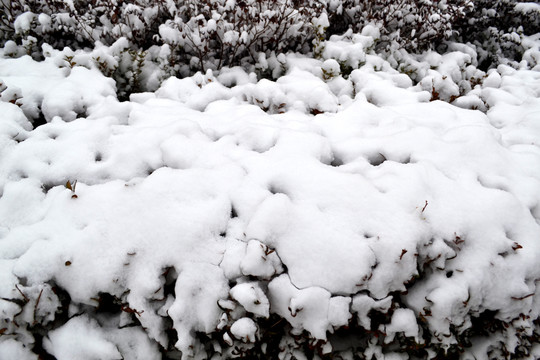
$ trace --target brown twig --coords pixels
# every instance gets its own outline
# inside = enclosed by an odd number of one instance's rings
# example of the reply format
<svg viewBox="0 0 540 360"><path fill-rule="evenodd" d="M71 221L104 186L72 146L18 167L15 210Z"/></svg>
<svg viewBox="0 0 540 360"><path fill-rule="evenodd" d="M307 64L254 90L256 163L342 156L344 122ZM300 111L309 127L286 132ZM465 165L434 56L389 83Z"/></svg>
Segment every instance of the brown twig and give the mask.
<svg viewBox="0 0 540 360"><path fill-rule="evenodd" d="M535 292L531 293L527 295L520 297L511 297L511 299L516 300L523 300L529 297L534 296L535 293L533 293Z"/></svg>
<svg viewBox="0 0 540 360"><path fill-rule="evenodd" d="M34 321L33 324L36 324L36 315L38 306L43 292L43 290L42 288L37 299L36 303L34 307L33 317Z"/></svg>
<svg viewBox="0 0 540 360"><path fill-rule="evenodd" d="M121 311L131 314L133 314L133 313L139 316L139 318L144 311L144 310L139 311L135 309L131 308L127 305L121 305Z"/></svg>
<svg viewBox="0 0 540 360"><path fill-rule="evenodd" d="M15 286L16 288L23 297L26 302L29 302L30 301L28 297L20 290L17 284Z"/></svg>
<svg viewBox="0 0 540 360"><path fill-rule="evenodd" d="M428 206L428 202L426 199L424 207L422 208L421 213L423 213L427 207Z"/></svg>
<svg viewBox="0 0 540 360"><path fill-rule="evenodd" d="M402 252L399 258L399 260L402 260L403 256L408 252L406 249L402 249Z"/></svg>

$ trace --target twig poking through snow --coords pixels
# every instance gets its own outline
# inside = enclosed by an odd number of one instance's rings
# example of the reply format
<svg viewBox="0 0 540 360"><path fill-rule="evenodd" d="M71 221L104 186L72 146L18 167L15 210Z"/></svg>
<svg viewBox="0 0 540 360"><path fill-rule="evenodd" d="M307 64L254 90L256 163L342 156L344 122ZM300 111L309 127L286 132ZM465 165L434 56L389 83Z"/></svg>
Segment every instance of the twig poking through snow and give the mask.
<svg viewBox="0 0 540 360"><path fill-rule="evenodd" d="M43 290L42 288L38 296L36 303L34 307L33 318L34 319L33 324L35 324L37 323L36 318L37 309L43 292Z"/></svg>
<svg viewBox="0 0 540 360"><path fill-rule="evenodd" d="M26 302L29 302L30 301L28 297L19 289L18 285L15 285L16 288L23 297Z"/></svg>
<svg viewBox="0 0 540 360"><path fill-rule="evenodd" d="M523 300L532 296L534 296L535 293L533 293L535 292L531 293L527 295L520 297L511 297L511 299L516 300Z"/></svg>
<svg viewBox="0 0 540 360"><path fill-rule="evenodd" d="M408 252L406 249L402 249L402 252L399 258L399 260L402 260L403 256Z"/></svg>
<svg viewBox="0 0 540 360"><path fill-rule="evenodd" d="M421 213L423 213L427 207L428 206L428 202L426 199L424 207L422 208Z"/></svg>

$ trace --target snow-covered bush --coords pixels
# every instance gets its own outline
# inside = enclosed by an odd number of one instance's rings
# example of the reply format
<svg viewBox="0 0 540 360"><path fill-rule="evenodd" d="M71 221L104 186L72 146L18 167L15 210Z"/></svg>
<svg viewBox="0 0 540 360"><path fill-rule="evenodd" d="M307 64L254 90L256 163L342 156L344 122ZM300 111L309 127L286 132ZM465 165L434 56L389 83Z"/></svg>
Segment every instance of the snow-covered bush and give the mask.
<svg viewBox="0 0 540 360"><path fill-rule="evenodd" d="M204 70L205 66L217 68L239 64L241 59L248 57L254 62L258 52L278 52L305 50L313 33L312 20L319 16L323 8L322 3L316 0L306 1L287 0L273 1L267 0L245 1L221 0L194 1L188 0L175 2L158 0L140 0L129 2L109 0L52 1L20 0L11 1L1 0L0 7L2 11L0 27L0 43L4 44L9 38L21 42L33 37L38 47L45 42L57 49L68 45L74 50L87 46L93 47L96 42L110 45L121 38L127 39L133 49L146 50L153 45L170 44L177 61L190 62L192 57L198 60L198 64L192 63L199 70Z"/></svg>
<svg viewBox="0 0 540 360"><path fill-rule="evenodd" d="M534 359L540 357L540 269L538 265L540 229L538 130L538 71L500 66L485 73L477 68L475 46L451 43L446 53L411 54L401 48L378 57L373 49L378 29L367 25L361 34L347 33L322 42L320 60L297 54L258 54L259 71L270 74L265 80L236 67L182 78L171 77L158 87L159 61L169 55L170 45L152 48L145 56L142 72L130 66L133 51L125 38L87 51L43 47L45 61L37 62L30 57L0 57L0 219L0 359L131 359L152 360L257 358L278 359ZM159 89L153 93L132 94L129 102L116 101L113 80L99 74L98 67L103 73L136 72L133 78ZM41 113L45 123L37 127L28 120Z"/></svg>
<svg viewBox="0 0 540 360"><path fill-rule="evenodd" d="M402 48L415 51L430 48L436 42L449 38L454 32L453 24L465 16L467 10L471 5L471 0L402 0L398 1L388 0L329 0L328 5L328 11L330 15L330 33L341 33L348 28L352 28L356 32L360 32L365 25L372 23L379 27L381 34L378 45L381 50L395 42Z"/></svg>
<svg viewBox="0 0 540 360"><path fill-rule="evenodd" d="M190 65L203 71L207 68L219 69L223 66L240 65L246 57L250 63L255 63L259 52L269 54L273 52L279 53L291 50L305 52L309 49L309 41L313 36L312 21L320 15L323 6L316 0L304 1L281 0L277 1L271 0L238 1L228 0L207 0L201 1L189 0L180 3L178 7L172 11L173 19L160 25L159 33L164 42L177 49L191 60Z"/></svg>
<svg viewBox="0 0 540 360"><path fill-rule="evenodd" d="M77 1L59 0L50 1L22 0L7 1L3 0L0 5L3 11L2 22L2 43L9 39L23 39L29 36L37 38L39 45L47 43L56 48L70 47L74 50L86 46L93 47L96 41L110 44L122 37L126 38L134 45L140 48L146 48L153 44L158 25L168 16L168 9L165 1L151 0L138 0L129 2L110 0L81 0Z"/></svg>
<svg viewBox="0 0 540 360"><path fill-rule="evenodd" d="M294 51L302 53L312 52L317 59L338 61L341 75L345 77L366 63L366 56L382 53L395 69L411 77L414 82L426 81L426 70L418 67L420 58L410 55L435 46L454 34L454 40L469 41L476 56L469 64L486 70L492 64L522 62L523 66L533 68L539 64L540 52L527 36L538 32L540 7L532 3L518 3L514 0L491 3L483 0L444 0L440 1L418 0L333 0L329 1L263 0L240 1L230 0L181 1L143 0L128 2L109 0L50 1L24 0L0 1L0 43L4 45L4 56L19 57L26 54L42 59L56 49L64 49L65 62L71 67L79 65L96 67L105 75L115 79L119 97L126 100L131 93L156 90L162 81L170 76L189 76L199 71L213 70L240 65L262 78L277 79L288 71L283 53ZM460 90L443 91L439 85L450 81L432 80L432 98L450 101L472 89L480 78L470 67L465 76L451 79ZM92 48L93 66L80 54L83 48ZM452 44L443 51L452 52Z"/></svg>
<svg viewBox="0 0 540 360"><path fill-rule="evenodd" d="M325 37L324 28L316 29L315 24L321 16L324 6L320 1L273 0L239 1L230 0L184 1L140 0L129 2L109 0L52 1L22 0L9 1L1 0L0 5L0 44L5 46L4 55L18 57L26 54L41 60L49 48L58 49L68 47L74 52L86 48L99 48L101 53L110 46L110 51L95 58L98 68L107 76L111 76L116 80L119 93L122 98L134 92L156 89L160 81L172 75L189 76L196 72L240 65L263 67L261 74L267 70L265 58L270 59L289 51L307 52L311 50L311 41L316 32L321 39ZM275 75L279 77L279 71L268 70ZM80 63L66 59L74 66ZM112 56L114 61L105 60Z"/></svg>
<svg viewBox="0 0 540 360"><path fill-rule="evenodd" d="M516 65L521 61L524 54L531 46L523 42L524 37L540 33L540 5L536 3L517 0L503 0L499 1L481 0L474 0L474 6L468 9L467 14L456 26L457 32L457 40L463 42L470 42L476 46L479 57L479 67L484 70L502 63L512 63ZM537 64L528 64L532 67Z"/></svg>
<svg viewBox="0 0 540 360"><path fill-rule="evenodd" d="M13 37L14 33L14 22L18 15L20 15L23 11L22 5L20 1L0 0L0 45L4 45L7 40Z"/></svg>
<svg viewBox="0 0 540 360"><path fill-rule="evenodd" d="M3 0L0 4L0 44L4 44L4 55L18 57L26 54L38 59L49 56L53 49L66 49L66 60L71 67L81 64L68 53L90 48L100 53L94 60L104 75L113 77L117 82L118 94L123 97L130 93L145 90L156 90L146 86L142 68L149 62L159 63L162 77L171 75L170 64L174 62L170 57L162 56L160 60L156 60L161 48L153 45L160 43L156 38L159 25L170 15L165 1L141 0L128 2L111 0L75 1L59 0L49 1L21 0L7 1Z"/></svg>

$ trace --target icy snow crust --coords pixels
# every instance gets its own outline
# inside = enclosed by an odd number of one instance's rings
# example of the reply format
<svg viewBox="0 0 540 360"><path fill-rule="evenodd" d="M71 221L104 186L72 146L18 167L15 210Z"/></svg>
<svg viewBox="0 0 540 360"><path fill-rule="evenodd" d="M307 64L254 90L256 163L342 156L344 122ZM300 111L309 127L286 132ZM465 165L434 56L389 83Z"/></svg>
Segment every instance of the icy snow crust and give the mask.
<svg viewBox="0 0 540 360"><path fill-rule="evenodd" d="M398 333L423 344L421 320L442 347L456 343L455 335L471 327L471 318L489 310L499 319L532 333L540 311L540 124L540 72L499 66L473 92L490 109L485 113L434 101L423 86L448 77L466 54L446 59L447 73L426 72L426 80L415 87L407 76L388 69L382 60L367 57L368 65L353 71L348 80L338 75L323 81L321 66L335 70L335 63L289 57L290 71L276 82L256 80L238 69L222 75L234 78L237 86L227 87L211 74L167 80L156 93L135 94L129 102L117 102L113 82L94 70L79 67L59 69L50 59L39 64L26 57L16 60L0 59L0 77L10 89L19 88L24 106L0 101L0 329L0 359L37 359L30 350L35 339L23 324L52 323L61 303L56 286L70 295L69 320L46 335L42 346L58 359L160 359L157 343L167 348L167 319L179 334L176 346L184 356L206 357L195 334L222 332L225 343L251 343L259 336L255 320L276 314L287 320L294 335L305 331L316 340L327 340L329 332L347 325L354 316L367 331L371 329L370 311L393 311L390 322L381 328L390 343ZM94 311L105 292L122 302L122 315L108 318ZM503 331L496 339L478 339L469 352L480 358L491 342L504 342L511 352L517 345L514 338ZM40 107L49 123L33 129L28 119ZM125 327L131 315L140 320L140 326ZM215 348L224 358L237 355L226 349ZM372 345L366 352L383 354ZM323 349L330 352L331 341ZM393 302L399 296L400 308Z"/></svg>

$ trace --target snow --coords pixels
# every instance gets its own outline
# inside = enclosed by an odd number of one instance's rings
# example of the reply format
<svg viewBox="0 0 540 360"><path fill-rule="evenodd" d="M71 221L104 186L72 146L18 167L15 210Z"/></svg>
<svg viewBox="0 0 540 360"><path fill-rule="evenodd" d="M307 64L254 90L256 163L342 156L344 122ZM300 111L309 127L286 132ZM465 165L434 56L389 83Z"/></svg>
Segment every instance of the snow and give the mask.
<svg viewBox="0 0 540 360"><path fill-rule="evenodd" d="M240 267L244 275L249 275L264 278L270 278L276 274L283 272L280 259L277 256L275 252L268 248L268 246L263 244L256 240L250 240L247 245L245 252L245 255L240 264Z"/></svg>
<svg viewBox="0 0 540 360"><path fill-rule="evenodd" d="M373 39L374 38L357 34L352 35L352 30L348 30L350 31L341 36L333 35L327 43L322 55L327 60L333 59L341 63L344 63L354 69L358 68L360 64L366 60L366 55L364 49L373 45Z"/></svg>
<svg viewBox="0 0 540 360"><path fill-rule="evenodd" d="M104 359L115 359L122 356L118 351L113 343L108 341L105 334L99 331L99 325L94 321L82 316L71 320L61 328L51 332L48 341L45 342L45 348L54 356L59 359L79 358L80 359L93 359L97 358Z"/></svg>
<svg viewBox="0 0 540 360"><path fill-rule="evenodd" d="M368 315L373 310L381 312L385 312L390 309L392 300L392 296L390 296L380 300L376 300L369 296L364 294L358 294L352 299L351 310L357 314L359 324L365 329L367 330L371 329L371 320Z"/></svg>
<svg viewBox="0 0 540 360"><path fill-rule="evenodd" d="M89 70L83 67L74 67L64 81L61 81L45 95L42 104L42 110L46 120L51 121L53 117L57 116L61 117L64 121L72 121L80 114L84 115L88 108L92 106L101 106L102 99L108 96L115 96L114 80L105 77L97 70Z"/></svg>
<svg viewBox="0 0 540 360"><path fill-rule="evenodd" d="M25 12L16 18L14 22L14 26L16 33L25 33L29 32L31 28L31 24L34 20L36 16L36 15L31 12Z"/></svg>
<svg viewBox="0 0 540 360"><path fill-rule="evenodd" d="M250 312L257 316L268 318L269 316L269 301L258 283L254 282L249 283L243 283L237 285L230 290L230 295L244 307L246 311Z"/></svg>
<svg viewBox="0 0 540 360"><path fill-rule="evenodd" d="M538 3L530 2L521 2L523 3L519 3L515 4L515 10L519 12L525 13L532 12L540 13L540 6Z"/></svg>
<svg viewBox="0 0 540 360"><path fill-rule="evenodd" d="M256 325L252 319L248 318L241 318L233 323L230 330L233 336L237 339L239 339L244 342L252 342L255 340L257 329Z"/></svg>
<svg viewBox="0 0 540 360"><path fill-rule="evenodd" d="M272 310L287 320L293 326L293 332L297 335L301 334L303 330L306 330L316 339L326 340L326 331L333 326L340 327L347 324L348 319L340 316L335 316L335 312L340 313L347 311L348 301L342 301L343 297L332 297L329 291L319 287L312 286L299 290L293 285L287 275L281 275L269 282L269 298L272 305Z"/></svg>
<svg viewBox="0 0 540 360"><path fill-rule="evenodd" d="M384 341L388 343L392 342L394 338L396 333L401 332L407 337L415 337L417 343L420 342L419 329L414 312L409 309L396 309L392 315L390 324L385 326L385 331L387 335Z"/></svg>
<svg viewBox="0 0 540 360"><path fill-rule="evenodd" d="M194 336L194 331L201 331L207 333L211 333L216 326L220 311L217 303L219 299L226 297L229 290L227 280L224 276L222 271L218 266L206 263L187 263L181 271L176 283L175 291L176 297L175 301L169 309L168 313L173 320L175 329L177 330L179 339L176 345L183 353L189 354L193 348ZM245 336L249 336L249 331Z"/></svg>
<svg viewBox="0 0 540 360"><path fill-rule="evenodd" d="M133 359L159 359L160 356L156 345L151 343L140 328L125 328L121 329L101 327L95 320L91 319L84 315L73 318L61 327L50 332L44 343L45 349L59 360L64 360L77 358L82 360L99 359L118 359L123 357Z"/></svg>
<svg viewBox="0 0 540 360"><path fill-rule="evenodd" d="M3 360L19 359L22 360L35 360L39 357L29 349L19 342L14 339L8 339L0 342L0 359Z"/></svg>
<svg viewBox="0 0 540 360"><path fill-rule="evenodd" d="M204 353L200 335L218 332L225 343L249 346L259 337L258 322L275 315L285 319L295 337L306 333L328 353L334 345L329 334L350 324L354 316L362 328L386 333L385 344L402 335L423 342L419 318L445 349L458 341L454 335L470 329L472 315L493 310L497 319L531 332L540 313L539 267L540 243L540 126L540 76L538 71L501 66L486 73L469 68L476 60L471 54L456 50L443 55L425 53L413 79L367 51L379 30L367 26L364 33L331 39L321 59L307 59L290 54L278 57L287 66L278 81L260 80L240 69L165 80L155 93L132 94L128 103L116 100L115 83L91 66L58 67L59 52L39 63L26 56L16 59L0 58L0 77L7 87L1 93L0 162L0 328L13 337L0 337L0 358L32 359L33 334L14 325L15 318L24 325L52 323L65 303L55 287L63 288L71 302L70 318L47 333L42 345L56 359L159 359L159 347L175 346L185 358ZM103 293L109 294L122 304L121 314L108 318L98 311ZM372 312L391 315L388 322L373 330ZM469 352L480 355L495 340L478 341ZM459 85L478 75L481 80L464 95ZM518 340L499 334L497 340L515 350ZM365 352L382 357L380 344L368 343ZM42 111L45 123L33 129L32 122ZM178 335L176 344L168 344L170 326ZM343 61L351 67L350 74L341 73ZM401 358L403 354L385 354L385 358Z"/></svg>

